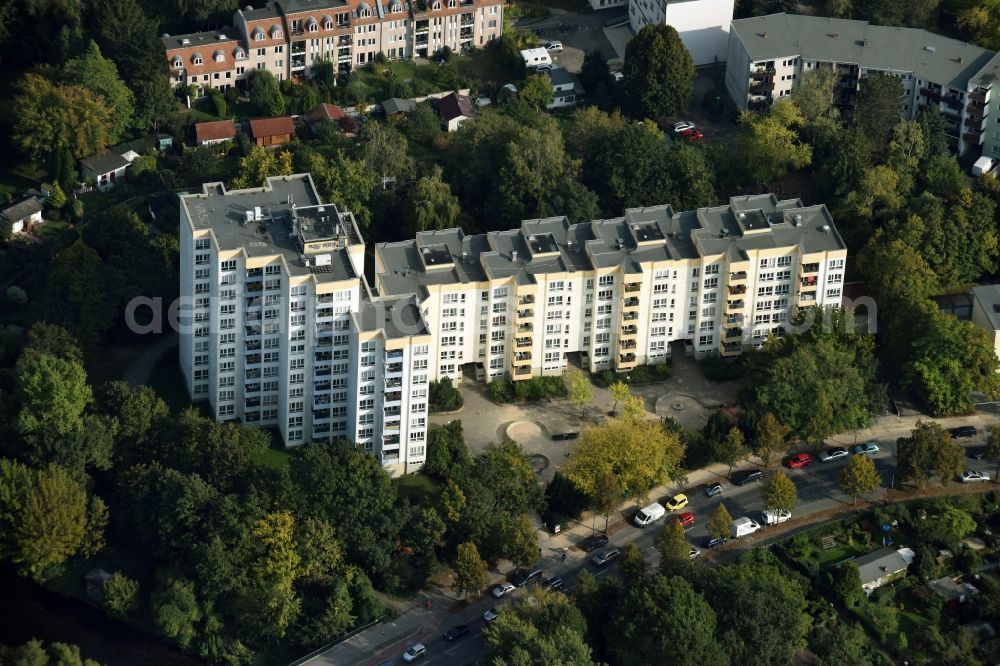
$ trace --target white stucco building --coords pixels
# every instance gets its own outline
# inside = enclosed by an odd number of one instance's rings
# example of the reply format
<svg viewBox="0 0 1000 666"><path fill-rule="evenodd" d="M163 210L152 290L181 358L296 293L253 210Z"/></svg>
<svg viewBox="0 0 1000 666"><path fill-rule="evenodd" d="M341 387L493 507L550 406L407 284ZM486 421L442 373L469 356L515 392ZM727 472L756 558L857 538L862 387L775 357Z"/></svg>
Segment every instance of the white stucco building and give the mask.
<svg viewBox="0 0 1000 666"><path fill-rule="evenodd" d="M675 28L692 57L696 66L709 65L726 60L728 49L730 24L733 18L734 0L629 0L629 19L632 32L637 33L648 24L666 24Z"/></svg>
<svg viewBox="0 0 1000 666"><path fill-rule="evenodd" d="M423 464L426 444L428 383L446 376L459 381L481 363L489 379L561 374L571 358L592 372L666 362L672 341L684 341L695 356L734 356L782 332L798 307L841 304L846 249L826 208L766 195L735 197L726 205L677 213L668 204L627 210L622 217L572 225L564 216L524 221L518 229L469 235L458 229L421 232L413 240L375 245L372 283L363 272L365 248L351 214L322 203L308 174L270 178L266 187L228 192L221 183L204 184L202 193L180 196L181 313L180 362L191 398L208 401L218 419L276 426L287 445L334 438L348 438L367 448L392 473L412 472Z"/></svg>

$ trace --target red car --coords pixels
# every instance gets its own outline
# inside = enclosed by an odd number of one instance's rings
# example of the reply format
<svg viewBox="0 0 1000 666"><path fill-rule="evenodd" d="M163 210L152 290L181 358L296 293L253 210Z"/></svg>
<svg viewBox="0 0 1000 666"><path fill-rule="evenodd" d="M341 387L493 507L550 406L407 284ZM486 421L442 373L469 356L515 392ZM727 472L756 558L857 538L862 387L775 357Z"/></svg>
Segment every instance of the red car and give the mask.
<svg viewBox="0 0 1000 666"><path fill-rule="evenodd" d="M704 135L701 131L695 128L690 128L680 132L681 136L685 137L690 141L697 141L703 139Z"/></svg>
<svg viewBox="0 0 1000 666"><path fill-rule="evenodd" d="M789 459L787 464L790 469L798 469L806 466L810 464L814 461L811 455L807 453L800 453L793 456Z"/></svg>
<svg viewBox="0 0 1000 666"><path fill-rule="evenodd" d="M691 512L685 512L678 515L675 519L677 521L684 527L688 527L692 525L695 521L695 515Z"/></svg>

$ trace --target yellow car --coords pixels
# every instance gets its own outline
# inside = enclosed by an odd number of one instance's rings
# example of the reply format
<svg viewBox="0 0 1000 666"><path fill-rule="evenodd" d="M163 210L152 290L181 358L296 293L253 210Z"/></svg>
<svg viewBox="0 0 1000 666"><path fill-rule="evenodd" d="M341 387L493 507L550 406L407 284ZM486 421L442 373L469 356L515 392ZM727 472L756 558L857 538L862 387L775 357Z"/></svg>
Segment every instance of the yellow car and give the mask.
<svg viewBox="0 0 1000 666"><path fill-rule="evenodd" d="M665 508L669 511L675 511L683 508L688 505L688 499L686 495L682 494L678 494L673 497L665 504Z"/></svg>

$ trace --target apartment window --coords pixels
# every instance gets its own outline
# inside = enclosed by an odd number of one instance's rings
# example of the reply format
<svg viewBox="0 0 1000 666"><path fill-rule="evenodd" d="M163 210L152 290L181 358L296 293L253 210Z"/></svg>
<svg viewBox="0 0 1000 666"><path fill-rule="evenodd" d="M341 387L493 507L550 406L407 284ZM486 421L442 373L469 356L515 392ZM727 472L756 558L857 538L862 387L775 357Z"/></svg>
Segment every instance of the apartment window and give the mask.
<svg viewBox="0 0 1000 666"><path fill-rule="evenodd" d="M495 300L506 299L508 296L508 287L498 287L493 290L493 299Z"/></svg>
<svg viewBox="0 0 1000 666"><path fill-rule="evenodd" d="M839 299L841 292L839 288L831 289L827 290L826 295L826 299Z"/></svg>
<svg viewBox="0 0 1000 666"><path fill-rule="evenodd" d="M712 289L717 288L718 284L718 277L709 278L705 279L704 284L704 289Z"/></svg>
<svg viewBox="0 0 1000 666"><path fill-rule="evenodd" d="M720 265L718 264L711 264L705 267L705 275L716 275L719 273Z"/></svg>
<svg viewBox="0 0 1000 666"><path fill-rule="evenodd" d="M614 275L606 275L604 276L600 276L598 282L599 286L610 286L614 284Z"/></svg>

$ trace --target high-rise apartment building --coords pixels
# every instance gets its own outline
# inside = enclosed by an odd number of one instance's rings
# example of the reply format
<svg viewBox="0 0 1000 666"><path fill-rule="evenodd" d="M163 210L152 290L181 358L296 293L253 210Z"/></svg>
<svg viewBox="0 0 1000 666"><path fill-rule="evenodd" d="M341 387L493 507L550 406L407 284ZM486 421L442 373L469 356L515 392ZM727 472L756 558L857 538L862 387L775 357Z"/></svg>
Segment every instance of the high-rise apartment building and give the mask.
<svg viewBox="0 0 1000 666"><path fill-rule="evenodd" d="M220 183L205 184L201 193L180 196L182 325L180 359L191 397L208 400L217 417L277 427L287 445L338 437L353 439L377 456L392 473L411 472L423 463L426 445L428 382L447 377L460 380L473 364L482 364L489 378L507 377L515 381L538 375L559 375L572 358L590 371L631 369L638 364L666 362L671 342L684 341L696 356L733 356L784 330L797 307L841 304L846 248L826 208L766 195L735 197L726 205L676 213L669 205L627 210L623 217L571 225L565 217L526 221L517 229L470 236L458 229L422 232L413 240L376 245L372 284L364 276L365 247L351 214L321 201L308 174L270 178L266 187L228 192Z"/></svg>
<svg viewBox="0 0 1000 666"><path fill-rule="evenodd" d="M901 118L913 119L922 108L934 107L940 110L953 149L960 154L970 151L1000 158L1000 130L990 127L991 90L1000 72L1000 56L990 50L920 29L873 25L863 21L785 14L772 15L734 20L730 29L726 73L726 90L738 108L760 109L790 95L804 73L821 69L833 70L837 75L836 92L840 106L852 107L865 77L874 73L889 73L901 79L904 92L900 105Z"/></svg>
<svg viewBox="0 0 1000 666"><path fill-rule="evenodd" d="M270 71L279 80L310 75L312 66L321 61L334 63L338 71L347 71L373 62L380 51L390 60L432 56L446 46L455 51L481 47L502 34L503 0L314 0L271 0L262 8L248 6L235 12L233 25L220 30L162 37L173 85L195 85L202 95L210 88L224 91L246 77L254 68Z"/></svg>

